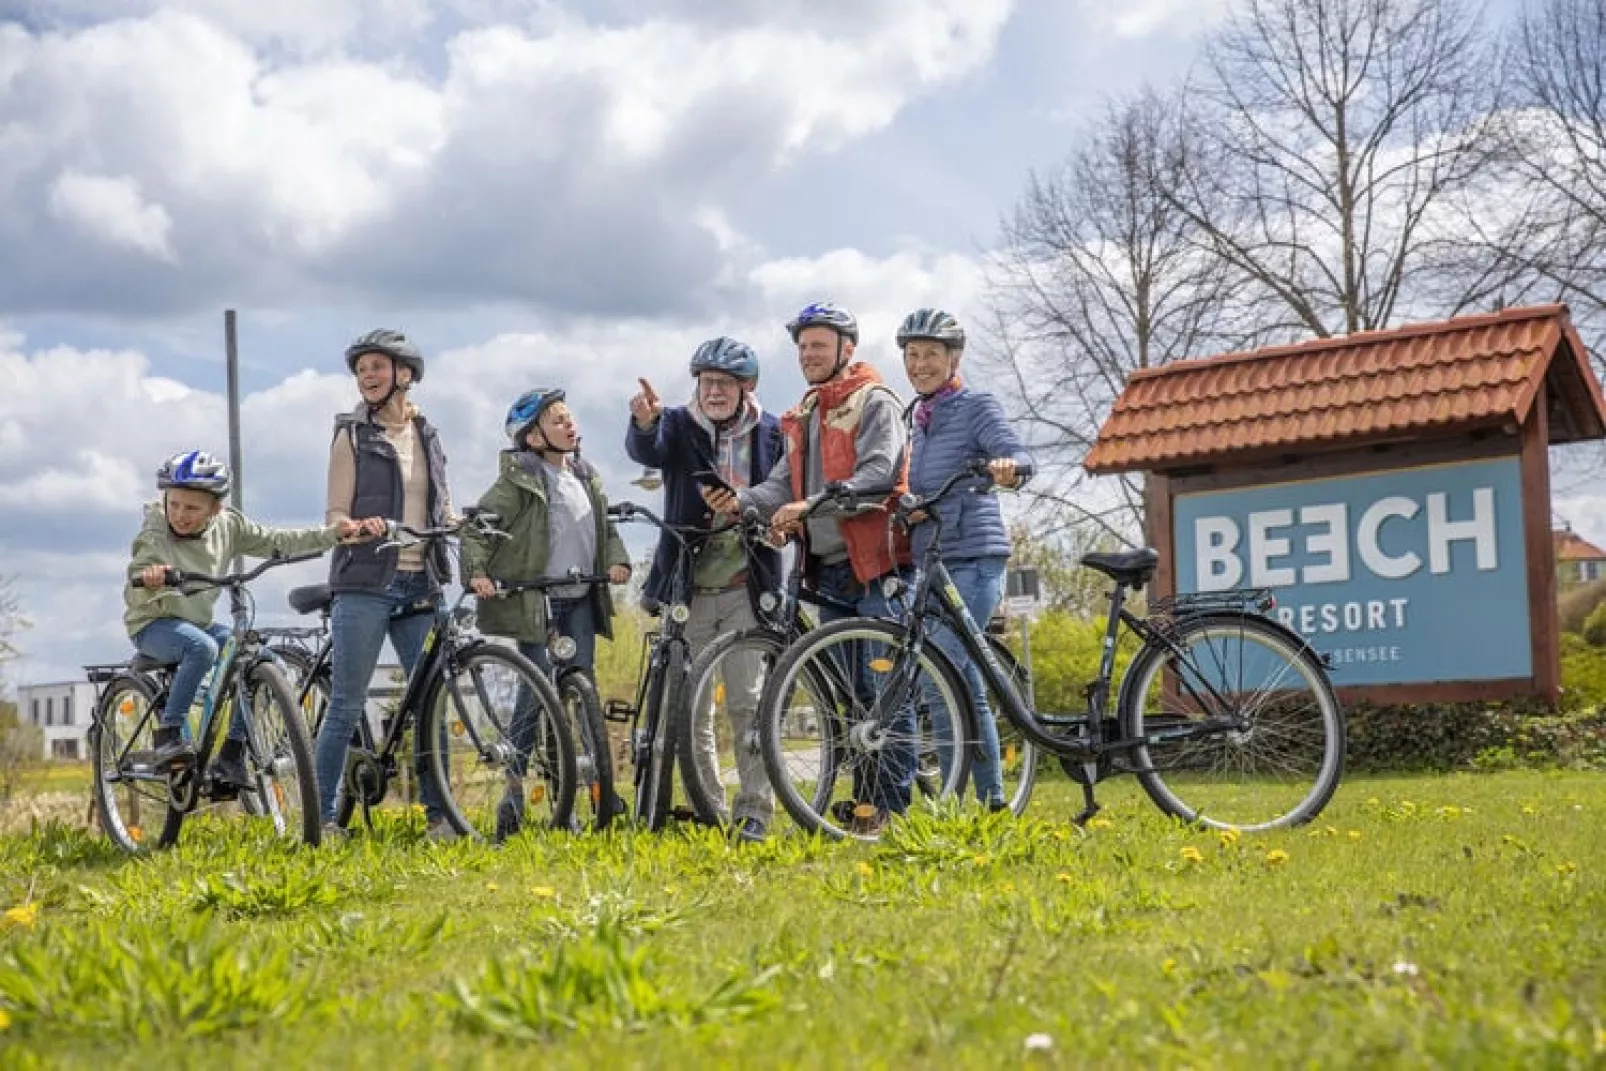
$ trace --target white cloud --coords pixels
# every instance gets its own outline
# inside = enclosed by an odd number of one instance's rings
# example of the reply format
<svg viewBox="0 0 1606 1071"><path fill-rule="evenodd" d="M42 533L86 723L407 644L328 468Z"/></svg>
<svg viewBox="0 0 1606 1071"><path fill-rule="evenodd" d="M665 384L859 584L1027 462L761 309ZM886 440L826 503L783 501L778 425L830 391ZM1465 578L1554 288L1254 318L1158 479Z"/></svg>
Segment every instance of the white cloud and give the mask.
<svg viewBox="0 0 1606 1071"><path fill-rule="evenodd" d="M81 228L87 234L110 244L138 251L156 259L172 262L175 258L169 241L172 219L162 205L144 202L137 182L128 176L112 177L90 175L69 169L59 176L50 188L49 209L58 217Z"/></svg>

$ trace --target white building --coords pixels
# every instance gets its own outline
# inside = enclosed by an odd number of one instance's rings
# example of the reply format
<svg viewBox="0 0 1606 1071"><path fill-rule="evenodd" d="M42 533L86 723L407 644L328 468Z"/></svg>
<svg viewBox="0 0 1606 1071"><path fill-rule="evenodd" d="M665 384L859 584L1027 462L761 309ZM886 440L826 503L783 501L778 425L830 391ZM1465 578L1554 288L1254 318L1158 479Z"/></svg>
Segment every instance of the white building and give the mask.
<svg viewBox="0 0 1606 1071"><path fill-rule="evenodd" d="M60 682L23 686L18 689L18 714L23 723L39 727L43 737L42 758L82 761L88 758L87 734L93 715L96 697L95 685L86 682Z"/></svg>

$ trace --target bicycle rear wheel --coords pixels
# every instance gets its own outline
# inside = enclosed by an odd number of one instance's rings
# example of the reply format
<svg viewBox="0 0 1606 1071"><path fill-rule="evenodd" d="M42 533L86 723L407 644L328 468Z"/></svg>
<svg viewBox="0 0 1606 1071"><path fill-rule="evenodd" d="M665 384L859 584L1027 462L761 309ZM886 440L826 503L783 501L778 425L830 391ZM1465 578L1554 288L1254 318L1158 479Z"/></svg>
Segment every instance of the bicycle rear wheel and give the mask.
<svg viewBox="0 0 1606 1071"><path fill-rule="evenodd" d="M689 668L684 641L670 641L661 672L654 681L649 681L643 720L648 728L648 739L637 743L635 818L647 829L657 831L664 827L671 814L675 758L678 742L684 731L678 722L683 718Z"/></svg>
<svg viewBox="0 0 1606 1071"><path fill-rule="evenodd" d="M698 655L689 673L687 716L681 720L679 766L688 797L701 822L725 824L734 813L769 823L773 810L773 796L764 767L756 717L764 683L787 645L776 632L766 629L749 629L721 635Z"/></svg>
<svg viewBox="0 0 1606 1071"><path fill-rule="evenodd" d="M321 835L317 787L311 741L292 689L282 669L270 662L260 662L250 668L246 683L250 704L251 736L247 750L248 769L256 787L254 793L242 793L241 802L246 813L270 819L277 835L300 839L310 845L318 845Z"/></svg>
<svg viewBox="0 0 1606 1071"><path fill-rule="evenodd" d="M459 834L500 841L528 825L568 826L572 815L576 781L574 749L560 699L549 678L521 655L507 648L482 641L454 653L427 694L416 740L448 821Z"/></svg>
<svg viewBox="0 0 1606 1071"><path fill-rule="evenodd" d="M804 831L874 840L879 834L877 816L856 812L858 805L900 810L908 806L918 776L934 778L933 794L944 799L963 788L978 735L968 690L947 657L933 645L923 646L917 659L905 647L907 632L902 625L876 619L848 618L817 628L787 649L767 681L760 707L760 731L764 757L774 791L789 815Z"/></svg>
<svg viewBox="0 0 1606 1071"><path fill-rule="evenodd" d="M595 830L605 828L619 812L621 806L616 796L611 744L597 691L588 674L580 668L568 668L559 675L557 687L575 749L577 784L575 798L577 817L588 821Z"/></svg>
<svg viewBox="0 0 1606 1071"><path fill-rule="evenodd" d="M172 807L167 776L141 767L138 759L153 748L152 736L159 722L159 692L148 680L140 676L128 675L115 677L107 687L96 710L90 732L95 802L100 824L110 839L125 851L137 854L172 845L177 839L184 814Z"/></svg>
<svg viewBox="0 0 1606 1071"><path fill-rule="evenodd" d="M1133 749L1132 760L1144 790L1162 811L1188 822L1247 831L1297 825L1315 818L1331 798L1342 775L1345 747L1344 717L1323 667L1297 636L1259 616L1224 613L1181 619L1167 639L1148 643L1138 653L1121 684L1120 705L1122 733L1129 738L1161 737Z"/></svg>

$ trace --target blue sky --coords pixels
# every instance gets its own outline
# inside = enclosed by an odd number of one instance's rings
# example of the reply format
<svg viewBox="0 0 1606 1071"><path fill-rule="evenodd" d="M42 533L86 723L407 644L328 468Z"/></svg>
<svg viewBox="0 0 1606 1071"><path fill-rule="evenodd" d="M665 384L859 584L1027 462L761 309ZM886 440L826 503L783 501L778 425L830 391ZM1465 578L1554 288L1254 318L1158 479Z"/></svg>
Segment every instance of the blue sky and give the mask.
<svg viewBox="0 0 1606 1071"><path fill-rule="evenodd" d="M643 375L674 400L688 391L685 361L699 340L723 333L749 340L766 360L761 394L770 408L786 408L802 390L781 323L804 302L829 296L858 310L868 338L862 351L902 387L889 336L905 311L936 303L967 317L979 308L982 259L1029 172L1059 162L1107 95L1181 77L1226 0L476 0L0 0L0 378L0 570L13 575L36 626L23 636L22 682L70 678L80 663L123 656L118 577L156 466L167 453L197 445L225 449L221 310L240 310L248 514L279 524L311 524L321 517L330 416L354 401L339 355L347 339L379 324L404 327L431 357L417 402L443 429L458 500L473 500L491 480L505 405L529 385L562 383L577 405L591 455L621 495L635 472L620 449L626 400ZM263 620L282 620L284 578L259 589Z"/></svg>

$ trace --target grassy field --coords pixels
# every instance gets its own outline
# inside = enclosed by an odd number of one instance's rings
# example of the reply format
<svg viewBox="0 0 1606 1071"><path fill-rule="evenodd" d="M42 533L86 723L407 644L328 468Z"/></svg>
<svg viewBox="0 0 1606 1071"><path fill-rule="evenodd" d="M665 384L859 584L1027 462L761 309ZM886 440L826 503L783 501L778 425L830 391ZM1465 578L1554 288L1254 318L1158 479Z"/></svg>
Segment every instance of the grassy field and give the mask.
<svg viewBox="0 0 1606 1071"><path fill-rule="evenodd" d="M0 843L0 1065L415 1066L1294 1066L1586 1067L1606 1065L1606 884L1601 877L1606 781L1597 774L1519 772L1349 782L1315 827L1237 840L1163 821L1129 783L1108 788L1109 809L1085 832L1069 825L1069 786L1052 782L1028 821L968 813L910 819L875 847L786 838L735 849L709 833L522 836L505 847L424 844L420 817L400 813L357 842L309 852L244 836L227 826L187 829L183 847L149 860L128 861L85 832L57 827Z"/></svg>

